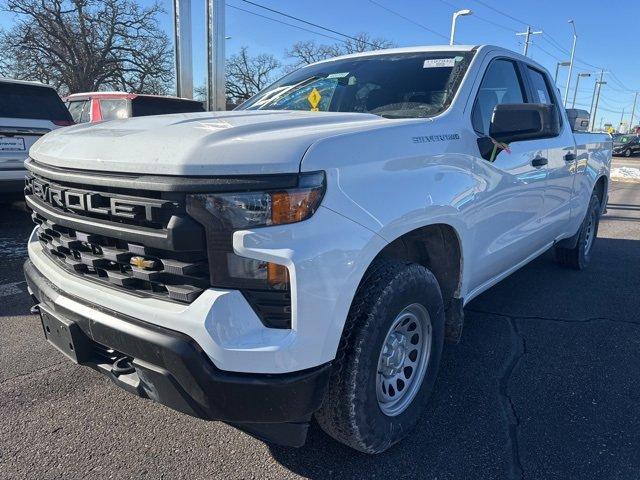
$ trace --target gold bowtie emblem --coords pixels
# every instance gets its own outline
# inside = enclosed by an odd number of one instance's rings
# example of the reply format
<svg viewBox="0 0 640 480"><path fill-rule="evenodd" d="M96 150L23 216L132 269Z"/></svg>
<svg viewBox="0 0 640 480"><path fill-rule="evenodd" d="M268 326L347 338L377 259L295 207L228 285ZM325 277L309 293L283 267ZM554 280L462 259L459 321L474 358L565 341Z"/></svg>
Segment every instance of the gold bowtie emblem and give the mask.
<svg viewBox="0 0 640 480"><path fill-rule="evenodd" d="M155 266L155 261L151 259L147 259L143 257L137 256L135 256L130 259L130 264L139 268L146 269L151 269Z"/></svg>

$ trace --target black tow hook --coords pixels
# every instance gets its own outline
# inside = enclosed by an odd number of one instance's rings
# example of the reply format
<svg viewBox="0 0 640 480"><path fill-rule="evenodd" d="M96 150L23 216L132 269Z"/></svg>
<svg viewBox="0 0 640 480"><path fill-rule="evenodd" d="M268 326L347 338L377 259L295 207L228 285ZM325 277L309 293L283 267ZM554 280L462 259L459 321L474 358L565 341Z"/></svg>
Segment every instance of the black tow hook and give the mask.
<svg viewBox="0 0 640 480"><path fill-rule="evenodd" d="M35 304L37 305L33 305L30 309L30 313L33 314L39 314L40 310L40 308L39 304Z"/></svg>
<svg viewBox="0 0 640 480"><path fill-rule="evenodd" d="M128 357L121 357L116 360L112 365L111 372L116 376L128 374L135 372L135 369L131 363L132 358Z"/></svg>

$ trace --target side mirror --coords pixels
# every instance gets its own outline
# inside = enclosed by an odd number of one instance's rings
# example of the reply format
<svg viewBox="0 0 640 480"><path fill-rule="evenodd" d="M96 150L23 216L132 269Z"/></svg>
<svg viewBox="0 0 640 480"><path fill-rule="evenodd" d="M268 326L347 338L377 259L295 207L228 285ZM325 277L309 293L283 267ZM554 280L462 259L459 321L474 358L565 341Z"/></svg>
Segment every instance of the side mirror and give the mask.
<svg viewBox="0 0 640 480"><path fill-rule="evenodd" d="M560 123L556 107L553 105L528 103L530 104L500 104L495 107L490 127L490 136L497 141L507 143L519 141L554 137L560 134Z"/></svg>

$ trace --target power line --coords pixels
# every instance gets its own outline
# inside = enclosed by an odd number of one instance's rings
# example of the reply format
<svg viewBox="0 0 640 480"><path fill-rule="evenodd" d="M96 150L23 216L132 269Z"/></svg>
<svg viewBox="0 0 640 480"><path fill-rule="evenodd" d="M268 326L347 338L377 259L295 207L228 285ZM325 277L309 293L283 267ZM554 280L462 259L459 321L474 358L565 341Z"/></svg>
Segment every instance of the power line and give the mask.
<svg viewBox="0 0 640 480"><path fill-rule="evenodd" d="M317 35L327 38L342 42L346 41L340 38L314 31L301 26L290 23L277 19L248 10L238 6L226 3L227 6L234 9L265 19L301 30Z"/></svg>
<svg viewBox="0 0 640 480"><path fill-rule="evenodd" d="M353 36L346 34L340 32L327 27L322 26L317 24L286 13L254 2L249 0L241 0L244 2L251 5L294 20L314 27L323 30L330 32L334 34L339 35L359 43L363 43L372 47L377 48L378 46L376 45Z"/></svg>
<svg viewBox="0 0 640 480"><path fill-rule="evenodd" d="M478 15L474 12L475 13L469 17L472 19L477 19L484 22L498 27L504 29L513 33L517 33L519 31L517 30L486 18L482 16ZM453 8L457 10L461 8L459 6L445 0L439 0L440 2Z"/></svg>
<svg viewBox="0 0 640 480"><path fill-rule="evenodd" d="M429 32L447 40L449 40L447 36L428 27L418 22L417 22L410 18L403 15L398 12L391 9L373 0L367 0L371 3L386 11L403 19Z"/></svg>
<svg viewBox="0 0 640 480"><path fill-rule="evenodd" d="M530 22L526 22L526 21L519 19L502 11L497 9L481 0L473 0L477 3L489 9L510 19L526 26L531 25Z"/></svg>

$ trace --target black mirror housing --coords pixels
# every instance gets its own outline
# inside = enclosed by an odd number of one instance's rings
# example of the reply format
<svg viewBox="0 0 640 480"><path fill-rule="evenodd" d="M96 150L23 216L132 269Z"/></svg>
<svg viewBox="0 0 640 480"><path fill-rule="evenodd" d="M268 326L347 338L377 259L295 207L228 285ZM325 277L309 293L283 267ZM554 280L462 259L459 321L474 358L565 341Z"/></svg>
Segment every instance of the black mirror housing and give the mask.
<svg viewBox="0 0 640 480"><path fill-rule="evenodd" d="M497 141L507 143L518 141L556 137L560 132L560 121L557 109L554 105L527 103L525 104L500 104L495 107L490 127L490 137Z"/></svg>

